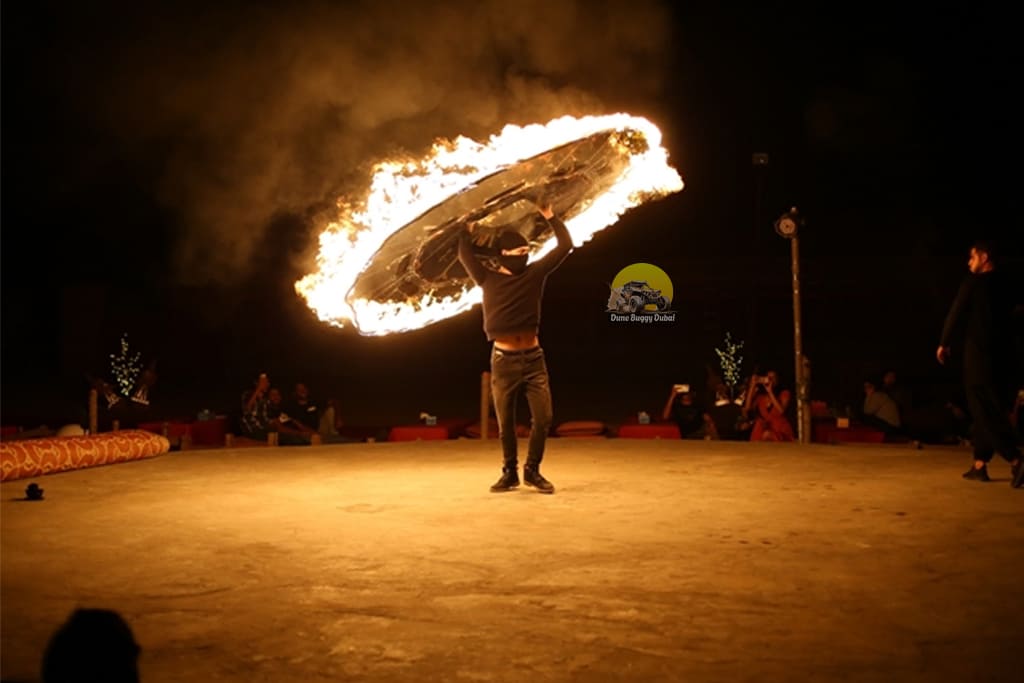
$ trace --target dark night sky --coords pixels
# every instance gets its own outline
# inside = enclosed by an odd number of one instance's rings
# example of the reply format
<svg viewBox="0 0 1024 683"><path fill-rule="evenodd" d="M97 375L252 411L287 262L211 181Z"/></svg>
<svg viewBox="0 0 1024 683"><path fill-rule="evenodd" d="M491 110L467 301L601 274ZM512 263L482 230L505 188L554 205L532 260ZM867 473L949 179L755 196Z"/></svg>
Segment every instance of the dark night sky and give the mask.
<svg viewBox="0 0 1024 683"><path fill-rule="evenodd" d="M549 281L542 332L555 390L556 418L617 418L640 409L657 410L673 381L699 382L726 330L746 341L746 361L792 374L792 328L788 245L771 231L771 220L795 203L809 220L802 238L805 350L815 364L815 397L855 402L860 380L891 365L925 387L955 382L955 370L936 368L932 355L947 305L964 272L967 246L979 236L1000 239L1007 267L1020 274L1019 111L1012 102L1020 55L1008 16L964 8L945 14L833 9L831 15L758 9L670 8L667 3L633 2L241 3L151 5L4 3L2 21L2 374L4 422L70 416L85 390L84 372L103 372L122 332L160 368L159 395L169 410L230 409L253 373L264 368L283 384L302 378L321 391L338 394L352 420L408 421L422 410L472 415L488 353L477 311L420 331L379 340L318 324L291 289L310 267L311 248L337 197L358 192L369 164L385 155L422 152L436 137L486 137L506 123L542 122L559 115L624 111L649 117L662 128L672 161L688 185L682 193L635 210L574 254ZM679 322L673 328L611 328L602 312L608 283L619 269L638 260L658 264L674 279ZM750 165L752 152L769 152L772 164L759 175Z"/></svg>

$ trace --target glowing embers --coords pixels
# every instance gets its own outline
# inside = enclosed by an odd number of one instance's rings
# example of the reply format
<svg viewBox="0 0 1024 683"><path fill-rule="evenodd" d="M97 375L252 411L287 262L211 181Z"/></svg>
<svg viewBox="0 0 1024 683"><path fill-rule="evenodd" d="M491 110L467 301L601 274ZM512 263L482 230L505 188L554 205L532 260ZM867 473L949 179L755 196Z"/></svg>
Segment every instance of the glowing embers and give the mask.
<svg viewBox="0 0 1024 683"><path fill-rule="evenodd" d="M354 324L363 335L379 335L419 328L463 312L480 301L480 294L457 260L457 236L467 223L475 223L474 238L485 260L498 234L507 229L517 230L531 242L531 260L540 257L554 245L547 224L537 221L536 201L549 202L566 223L576 245L580 245L632 207L683 188L678 173L668 165L658 129L645 119L619 114L604 117L562 118L543 126L508 127L485 145L464 138L436 146L430 156L419 162L386 162L378 165L362 210L344 206L341 218L326 229L320 239L319 272L304 277L295 287L322 321L337 325Z"/></svg>

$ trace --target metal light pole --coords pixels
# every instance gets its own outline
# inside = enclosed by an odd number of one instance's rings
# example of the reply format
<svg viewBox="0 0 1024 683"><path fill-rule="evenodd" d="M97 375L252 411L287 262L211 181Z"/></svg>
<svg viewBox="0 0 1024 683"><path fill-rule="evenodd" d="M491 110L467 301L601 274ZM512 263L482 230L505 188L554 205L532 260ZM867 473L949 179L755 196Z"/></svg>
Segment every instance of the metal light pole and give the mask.
<svg viewBox="0 0 1024 683"><path fill-rule="evenodd" d="M794 206L775 221L774 227L778 235L790 241L794 322L794 349L798 434L799 442L805 444L810 442L810 415L808 402L809 394L808 378L809 373L805 372L805 359L802 353L801 324L801 310L799 276L799 251L798 228L805 224Z"/></svg>

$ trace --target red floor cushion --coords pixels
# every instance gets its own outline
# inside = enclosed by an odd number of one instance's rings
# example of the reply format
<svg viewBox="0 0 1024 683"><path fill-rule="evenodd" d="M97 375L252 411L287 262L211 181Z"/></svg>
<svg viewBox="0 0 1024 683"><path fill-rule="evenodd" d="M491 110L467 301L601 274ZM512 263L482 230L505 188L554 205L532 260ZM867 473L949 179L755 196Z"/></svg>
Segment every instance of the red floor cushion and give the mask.
<svg viewBox="0 0 1024 683"><path fill-rule="evenodd" d="M842 428L826 423L819 423L814 425L813 441L830 444L859 442L866 443L883 443L885 439L885 432L863 425L851 425L850 427Z"/></svg>
<svg viewBox="0 0 1024 683"><path fill-rule="evenodd" d="M678 427L675 423L655 423L651 424L625 424L620 427L618 433L618 438L653 439L680 439L681 437Z"/></svg>
<svg viewBox="0 0 1024 683"><path fill-rule="evenodd" d="M389 430L388 441L443 440L449 438L448 427L439 425L434 426L420 425L412 425L410 426L399 426L393 427Z"/></svg>
<svg viewBox="0 0 1024 683"><path fill-rule="evenodd" d="M595 421L569 421L559 425L555 430L555 434L560 437L584 437L601 436L605 434L606 426L603 422Z"/></svg>
<svg viewBox="0 0 1024 683"><path fill-rule="evenodd" d="M197 420L190 425L191 429L191 438L193 446L222 446L225 442L225 437L227 433L228 421L227 416L217 416L216 418L208 420Z"/></svg>
<svg viewBox="0 0 1024 683"><path fill-rule="evenodd" d="M0 443L0 480L5 481L145 458L168 452L170 447L168 439L160 435L140 430L126 430L88 436L58 437L25 440Z"/></svg>

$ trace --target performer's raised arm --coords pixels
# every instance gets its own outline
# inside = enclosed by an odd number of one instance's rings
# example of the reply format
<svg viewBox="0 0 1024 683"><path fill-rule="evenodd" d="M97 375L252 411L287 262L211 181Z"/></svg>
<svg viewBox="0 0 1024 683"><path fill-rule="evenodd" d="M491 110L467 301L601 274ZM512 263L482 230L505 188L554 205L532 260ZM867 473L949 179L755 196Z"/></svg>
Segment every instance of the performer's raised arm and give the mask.
<svg viewBox="0 0 1024 683"><path fill-rule="evenodd" d="M477 285L481 285L486 277L488 270L474 255L472 239L468 224L465 229L459 233L458 256L459 260L469 275Z"/></svg>
<svg viewBox="0 0 1024 683"><path fill-rule="evenodd" d="M550 205L537 207L539 211L551 227L556 237L557 243L555 248L535 263L540 271L549 272L555 269L573 249L573 244L571 236L563 221L555 215Z"/></svg>

